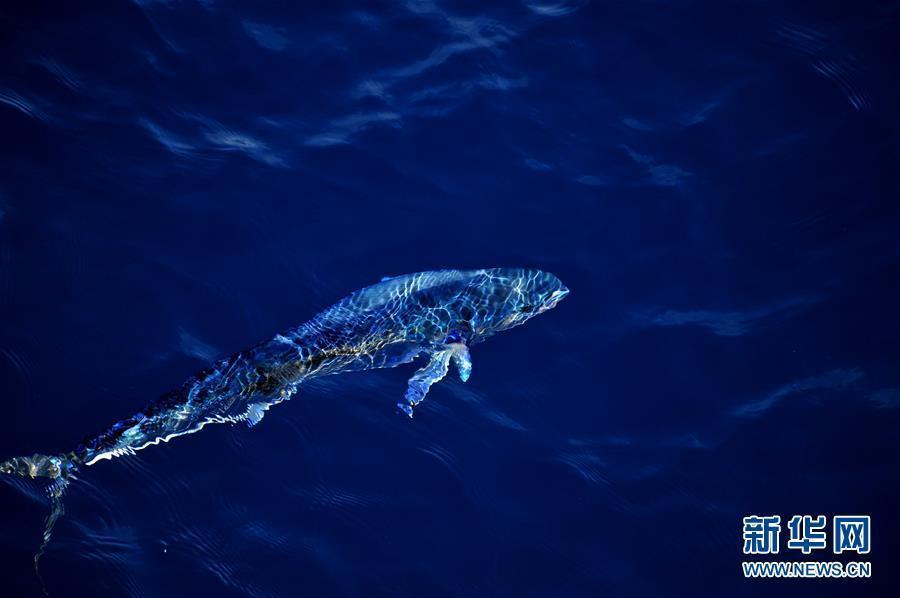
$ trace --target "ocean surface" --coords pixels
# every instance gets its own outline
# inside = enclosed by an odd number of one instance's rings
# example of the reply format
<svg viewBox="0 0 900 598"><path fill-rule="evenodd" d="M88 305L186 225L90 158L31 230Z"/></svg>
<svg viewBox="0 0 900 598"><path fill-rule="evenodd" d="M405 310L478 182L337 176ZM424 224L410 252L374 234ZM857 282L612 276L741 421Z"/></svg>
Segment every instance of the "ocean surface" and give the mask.
<svg viewBox="0 0 900 598"><path fill-rule="evenodd" d="M716 2L522 0L509 2L261 2L120 0L79 3L5 2L0 19L0 457L65 451L160 396L218 357L265 340L381 277L431 269L527 266L554 272L572 291L557 308L472 349L473 374L465 385L453 374L434 388L411 421L396 410L415 365L323 378L272 410L257 427L220 426L84 470L66 496L65 509L39 566L50 596L511 596L888 596L900 588L900 323L900 151L900 5L896 2ZM754 514L872 515L871 580L754 580L742 578L742 517ZM4 478L0 491L0 595L41 596L32 561L48 509L41 484ZM785 560L833 560L837 556L781 551Z"/></svg>

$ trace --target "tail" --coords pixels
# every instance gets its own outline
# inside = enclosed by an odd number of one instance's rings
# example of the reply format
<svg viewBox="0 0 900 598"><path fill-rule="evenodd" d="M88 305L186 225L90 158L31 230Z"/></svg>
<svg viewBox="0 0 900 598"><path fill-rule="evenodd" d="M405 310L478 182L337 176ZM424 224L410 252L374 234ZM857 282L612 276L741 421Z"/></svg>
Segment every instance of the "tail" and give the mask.
<svg viewBox="0 0 900 598"><path fill-rule="evenodd" d="M41 544L34 556L34 568L45 594L47 594L38 566L40 558L43 554L50 540L54 526L58 520L64 513L63 497L70 480L75 478L75 473L82 461L73 453L69 453L56 456L35 454L30 457L17 457L0 463L0 473L32 478L47 478L51 480L46 489L46 494L50 502L51 510L45 520Z"/></svg>
<svg viewBox="0 0 900 598"><path fill-rule="evenodd" d="M44 477L54 479L67 479L74 474L81 461L72 453L55 456L36 454L30 457L15 457L0 464L0 473L18 475L24 477L35 478Z"/></svg>

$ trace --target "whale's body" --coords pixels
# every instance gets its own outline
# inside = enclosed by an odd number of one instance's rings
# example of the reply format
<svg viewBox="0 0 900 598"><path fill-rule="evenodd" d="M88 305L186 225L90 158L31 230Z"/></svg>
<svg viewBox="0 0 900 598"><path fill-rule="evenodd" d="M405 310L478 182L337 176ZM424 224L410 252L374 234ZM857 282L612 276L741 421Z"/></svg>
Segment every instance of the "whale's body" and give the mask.
<svg viewBox="0 0 900 598"><path fill-rule="evenodd" d="M291 397L301 383L314 377L358 370L393 367L413 361L420 354L428 355L429 362L412 376L401 408L410 418L432 384L444 377L453 361L463 382L468 379L471 368L468 347L555 306L569 291L554 275L534 269L497 268L465 271L449 270L418 273L389 278L351 294L305 323L252 348L224 358L187 380L181 387L148 404L143 410L86 440L73 451L56 456L40 455L14 458L0 464L0 472L63 480L71 476L78 468L136 451L180 435L192 433L211 423L258 422L269 407Z"/></svg>
<svg viewBox="0 0 900 598"><path fill-rule="evenodd" d="M116 456L128 455L154 444L198 431L208 424L245 422L255 426L271 406L292 397L301 383L314 377L351 371L399 366L425 353L430 360L411 377L401 409L412 418L414 407L423 400L431 385L445 377L452 361L465 382L472 370L468 347L500 331L516 326L555 306L569 291L554 275L533 269L496 268L470 271L443 270L392 277L355 292L303 324L254 347L222 359L187 380L181 387L151 402L140 412L83 441L75 450L57 456L40 454L13 458L0 464L0 473L52 479L47 491L53 507L45 522L43 541L34 558L35 570L55 524L63 512L62 498L69 481L79 469Z"/></svg>

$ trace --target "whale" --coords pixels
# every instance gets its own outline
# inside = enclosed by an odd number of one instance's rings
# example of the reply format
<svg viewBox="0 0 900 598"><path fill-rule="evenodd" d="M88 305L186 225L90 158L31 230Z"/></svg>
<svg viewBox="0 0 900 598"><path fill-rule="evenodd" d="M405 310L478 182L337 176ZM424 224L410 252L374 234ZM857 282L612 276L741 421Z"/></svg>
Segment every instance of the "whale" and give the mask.
<svg viewBox="0 0 900 598"><path fill-rule="evenodd" d="M52 480L48 493L55 504L44 533L45 545L52 525L62 510L61 499L67 484L81 469L112 458L130 455L149 446L198 431L210 424L223 423L257 425L270 408L291 398L303 383L318 377L355 371L398 367L424 356L425 364L412 374L402 400L398 404L399 412L411 418L432 387L447 375L452 365L464 383L472 373L470 347L555 307L570 291L554 274L531 268L490 268L473 270L439 270L389 277L351 294L304 323L255 346L220 359L184 382L181 386L146 404L140 411L83 440L74 450L57 454L38 454L12 458L0 463L0 473Z"/></svg>

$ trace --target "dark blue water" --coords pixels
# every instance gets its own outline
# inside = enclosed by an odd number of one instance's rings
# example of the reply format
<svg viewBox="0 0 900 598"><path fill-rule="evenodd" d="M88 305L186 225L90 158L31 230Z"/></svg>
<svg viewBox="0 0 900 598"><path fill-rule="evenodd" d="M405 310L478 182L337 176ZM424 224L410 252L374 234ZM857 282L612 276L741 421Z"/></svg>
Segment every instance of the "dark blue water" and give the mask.
<svg viewBox="0 0 900 598"><path fill-rule="evenodd" d="M289 3L179 2L7 3L0 11L0 390L0 457L67 450L181 382L217 357L266 339L382 276L439 268L530 266L555 272L573 291L555 310L473 349L473 378L440 382L411 421L395 412L413 367L343 375L311 384L254 428L222 426L83 471L40 566L48 590L54 596L808 596L887 595L898 587L900 435L900 276L898 153L900 5L886 2L591 2L433 3ZM743 580L740 518L753 514L871 514L873 578L867 580ZM48 507L37 485L0 485L0 555L3 596L40 595L31 560Z"/></svg>

